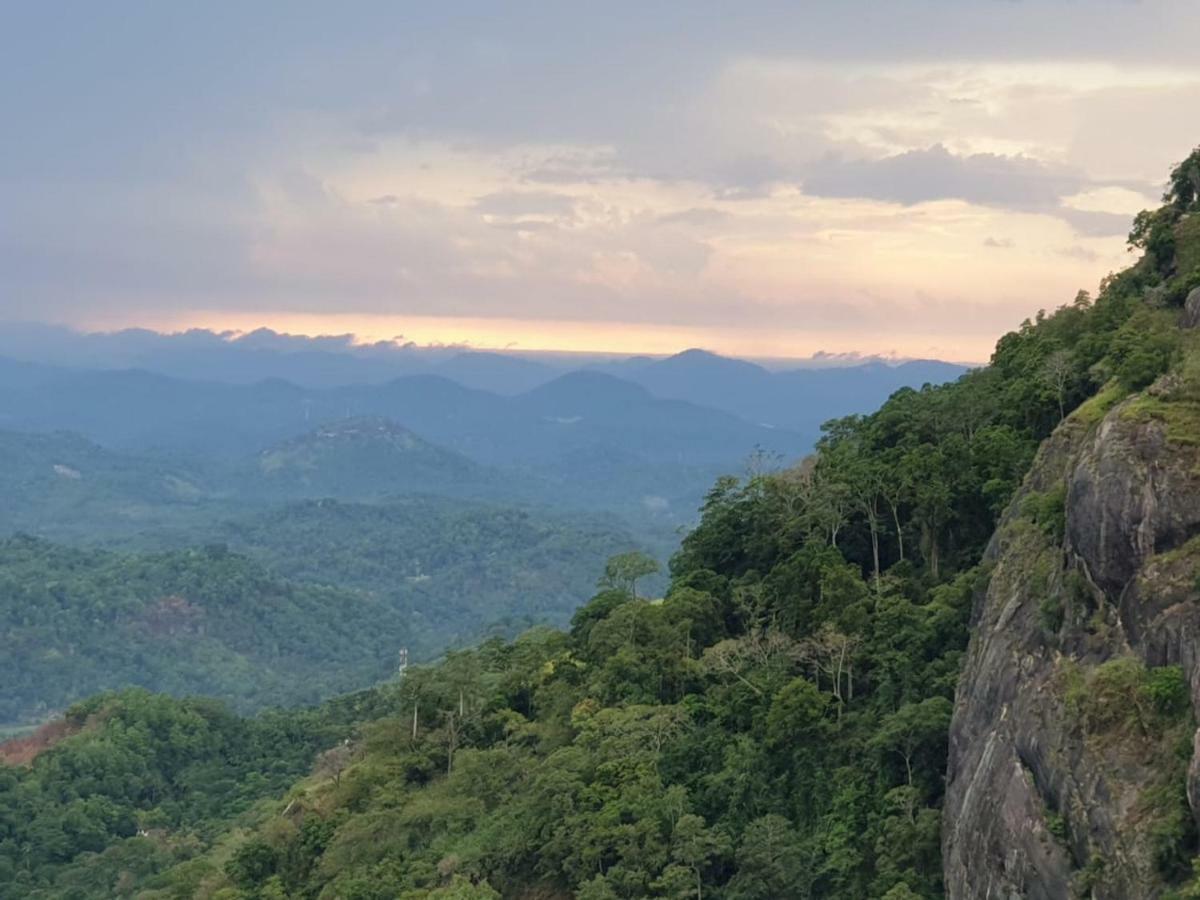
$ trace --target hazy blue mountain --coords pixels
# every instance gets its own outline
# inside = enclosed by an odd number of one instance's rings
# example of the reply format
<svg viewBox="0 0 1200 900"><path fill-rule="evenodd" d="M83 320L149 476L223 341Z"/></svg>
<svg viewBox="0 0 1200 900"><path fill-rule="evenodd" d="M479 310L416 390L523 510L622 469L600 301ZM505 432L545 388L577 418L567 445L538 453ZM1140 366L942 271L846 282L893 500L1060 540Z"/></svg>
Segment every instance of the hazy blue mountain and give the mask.
<svg viewBox="0 0 1200 900"><path fill-rule="evenodd" d="M874 409L901 387L919 388L926 383L938 384L956 379L967 370L964 366L936 361L919 360L893 365L882 362L871 362L853 366L772 371L755 364L694 349L665 359L623 369L622 376L641 385L657 396L691 401L736 414L751 423L792 430L814 440L825 420Z"/></svg>
<svg viewBox="0 0 1200 900"><path fill-rule="evenodd" d="M460 353L445 361L436 365L433 372L465 386L506 395L512 395L525 392L549 381L563 373L561 368L525 358L490 352L471 351Z"/></svg>
<svg viewBox="0 0 1200 900"><path fill-rule="evenodd" d="M609 446L641 454L644 458L684 464L742 460L757 446L791 455L807 450L804 440L792 433L776 433L749 423L735 415L691 402L658 397L640 385L601 373L579 372L566 375L514 399L514 406L535 416L539 424L539 436L558 447Z"/></svg>
<svg viewBox="0 0 1200 900"><path fill-rule="evenodd" d="M775 371L694 349L664 360L630 360L618 367L623 377L592 369L556 375L554 368L500 354L458 353L441 360L436 372L328 388L305 387L277 377L248 384L182 379L137 369L95 371L0 361L0 428L30 432L75 431L106 448L186 462L191 468L239 467L248 479L236 484L238 496L373 498L416 490L496 501L597 507L676 524L690 520L704 491L717 475L741 471L746 460L759 449L788 462L810 451L825 420L874 407L898 388L954 379L963 368L937 362L875 363L836 369ZM350 435L357 420L388 420L418 447L460 457L455 466L396 453L397 443L313 440L314 428L334 428L333 434ZM270 333L248 337L238 354L293 352L287 338ZM160 346L159 335L125 335L132 345ZM443 374L498 387L495 391L469 387ZM197 347L212 349L212 335L194 339ZM267 457L280 464L267 475L262 466ZM329 358L353 360L352 356L330 350ZM519 385L542 381L528 390L511 394ZM303 353L326 353L302 342Z"/></svg>
<svg viewBox="0 0 1200 900"><path fill-rule="evenodd" d="M0 390L29 388L62 376L62 370L56 367L0 357Z"/></svg>
<svg viewBox="0 0 1200 900"><path fill-rule="evenodd" d="M349 335L312 337L281 334L265 328L237 336L198 329L176 334L163 334L143 329L84 334L59 326L10 324L0 331L0 355L28 363L77 369L119 370L138 369L182 379L245 385L278 378L309 389L382 383L410 375L439 375L465 386L505 395L521 394L568 372L583 369L635 381L662 398L688 400L729 410L748 403L764 405L761 393L783 370L694 349L666 358L638 356L599 359L585 354L527 354L472 350L453 347L421 347L391 341L359 346ZM861 390L883 399L889 391L929 374L936 381L956 377L963 367L924 361L895 365L872 359L857 365L822 367L797 365L793 370L807 374L826 373L815 382L870 408L877 404L859 398ZM6 384L4 366L0 364L0 388ZM769 419L776 424L786 418L776 414Z"/></svg>
<svg viewBox="0 0 1200 900"><path fill-rule="evenodd" d="M729 413L686 402L659 398L633 383L593 372L570 373L513 398L469 388L437 375L413 375L376 385L357 385L324 390L305 388L277 379L244 385L189 381L136 370L97 372L66 372L48 381L0 390L0 427L28 431L74 430L107 447L135 453L155 452L232 464L258 457L263 451L341 420L384 417L434 443L484 466L508 469L519 477L495 480L480 496L564 504L597 503L607 509L682 504L689 519L699 498L716 473L738 470L757 446L791 458L807 453L812 440L789 432L759 427Z"/></svg>
<svg viewBox="0 0 1200 900"><path fill-rule="evenodd" d="M286 335L264 328L238 336L197 329L175 334L163 334L143 329L128 329L116 332L83 334L60 326L8 323L0 333L0 355L73 368L109 370L140 369L177 378L245 385L277 377L311 389L384 382L407 375L437 373L466 385L508 394L525 391L573 367L569 361L548 357L545 363L509 354L465 350L452 347L424 347L386 342L359 346L348 335L317 337Z"/></svg>

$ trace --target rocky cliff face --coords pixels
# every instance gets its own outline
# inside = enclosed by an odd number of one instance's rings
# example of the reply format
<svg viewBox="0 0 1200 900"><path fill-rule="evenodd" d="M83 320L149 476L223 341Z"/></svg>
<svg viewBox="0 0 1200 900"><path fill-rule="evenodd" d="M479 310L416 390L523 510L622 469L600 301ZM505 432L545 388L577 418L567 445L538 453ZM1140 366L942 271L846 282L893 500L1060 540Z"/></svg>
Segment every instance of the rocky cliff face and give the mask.
<svg viewBox="0 0 1200 900"><path fill-rule="evenodd" d="M1200 738L1193 711L1200 708L1200 459L1200 405L1179 376L1169 376L1143 394L1121 400L1113 390L1096 397L1064 422L1045 446L988 550L989 584L975 602L973 635L960 683L952 726L943 837L947 892L951 898L1156 898L1190 874L1200 796Z"/></svg>

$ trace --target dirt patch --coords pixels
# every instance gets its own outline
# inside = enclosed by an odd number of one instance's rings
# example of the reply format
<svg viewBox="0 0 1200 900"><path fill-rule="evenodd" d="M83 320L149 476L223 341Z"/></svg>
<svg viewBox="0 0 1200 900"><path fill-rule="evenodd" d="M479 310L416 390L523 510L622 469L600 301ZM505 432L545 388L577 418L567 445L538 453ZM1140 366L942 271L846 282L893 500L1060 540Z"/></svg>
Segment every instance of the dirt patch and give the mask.
<svg viewBox="0 0 1200 900"><path fill-rule="evenodd" d="M30 734L0 743L0 764L12 766L28 766L39 755L48 750L66 738L83 730L84 725L70 722L65 719L56 719L41 726Z"/></svg>

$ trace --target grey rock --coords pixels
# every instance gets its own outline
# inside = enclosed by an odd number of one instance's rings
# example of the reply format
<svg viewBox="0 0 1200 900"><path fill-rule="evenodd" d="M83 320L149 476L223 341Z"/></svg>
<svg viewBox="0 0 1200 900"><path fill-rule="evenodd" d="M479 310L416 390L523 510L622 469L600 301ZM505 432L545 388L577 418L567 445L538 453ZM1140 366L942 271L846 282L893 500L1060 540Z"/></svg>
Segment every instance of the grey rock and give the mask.
<svg viewBox="0 0 1200 900"><path fill-rule="evenodd" d="M1117 406L1092 430L1069 418L1045 445L991 543L986 558L992 568L987 589L976 600L973 632L959 686L951 728L943 842L946 889L950 898L1092 898L1106 900L1159 897L1167 887L1154 861L1153 815L1146 804L1176 750L1169 736L1143 731L1106 733L1083 717L1079 688L1106 661L1129 657L1150 666L1179 664L1190 682L1194 709L1200 709L1200 610L1194 582L1200 555L1188 541L1200 531L1200 448L1171 437L1167 425L1149 416L1136 398ZM1065 486L1066 536L1061 546L1019 515L1025 495ZM1200 798L1200 763L1194 755L1185 778L1192 809ZM1056 634L1048 634L1043 605L1057 603L1065 622Z"/></svg>
<svg viewBox="0 0 1200 900"><path fill-rule="evenodd" d="M1186 298L1181 323L1184 328L1194 328L1200 325L1200 287L1192 290Z"/></svg>

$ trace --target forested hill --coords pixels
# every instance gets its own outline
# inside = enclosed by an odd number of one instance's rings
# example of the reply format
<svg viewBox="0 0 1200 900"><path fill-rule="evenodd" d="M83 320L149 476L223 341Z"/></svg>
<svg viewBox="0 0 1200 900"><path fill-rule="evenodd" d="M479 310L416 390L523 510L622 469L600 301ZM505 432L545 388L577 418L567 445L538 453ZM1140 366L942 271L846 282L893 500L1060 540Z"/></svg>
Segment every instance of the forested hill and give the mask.
<svg viewBox="0 0 1200 900"><path fill-rule="evenodd" d="M96 691L138 685L178 695L199 694L223 698L243 712L270 705L312 703L391 675L398 648L409 643L410 619L393 605L359 591L285 581L247 558L220 547L137 556L69 548L30 538L20 537L0 541L0 622L6 651L0 655L0 723L34 721Z"/></svg>
<svg viewBox="0 0 1200 900"><path fill-rule="evenodd" d="M417 661L496 633L511 636L537 622L565 624L609 556L629 551L638 544L609 519L567 517L432 497L407 497L369 505L325 500L286 505L177 534L167 528L154 536L165 548L156 552L110 552L73 548L22 535L0 541L0 629L7 651L0 655L0 726L33 722L99 690L138 686L179 695L200 694L226 700L243 713L271 705L309 703L389 677L402 647ZM171 550L186 538L199 539L199 547Z"/></svg>
<svg viewBox="0 0 1200 900"><path fill-rule="evenodd" d="M976 598L984 595L995 559L984 552L999 520L1058 542L1065 526L1063 491L1029 492L1010 504L1042 442L1068 418L1070 427L1095 428L1117 401L1133 395L1190 441L1192 419L1152 405L1162 376L1191 385L1198 370L1194 333L1179 329L1184 301L1200 280L1200 236L1196 230L1199 151L1174 172L1164 209L1138 218L1131 240L1143 258L1100 288L1000 339L990 365L944 387L899 391L874 414L829 423L815 459L795 469L718 482L704 502L703 517L672 562L670 587L661 603L638 598L634 579L615 569L602 592L576 613L569 631L534 630L509 643L496 640L417 669L355 701L362 712L352 724L338 707L296 716L279 747L325 747L306 776L280 796L276 777L234 796L201 787L297 767L300 751L277 750L278 769L226 746L261 746L263 723L137 696L103 698L70 714L81 731L0 781L4 829L0 852L10 896L274 898L702 898L935 898L945 895L941 841L948 733ZM1138 807L1158 828L1163 868L1148 883L1196 896L1186 864L1197 852L1187 818ZM1108 684L1097 702L1120 706L1133 696L1143 730L1179 716L1173 666L1130 695ZM179 741L148 745L140 778L96 779L90 771L118 771L155 722L178 722ZM1080 834L1046 812L1045 841L1067 841ZM1077 884L1104 893L1102 863ZM1200 295L1193 294L1185 319L1200 314ZM1165 808L1178 813L1179 798L1168 790Z"/></svg>

